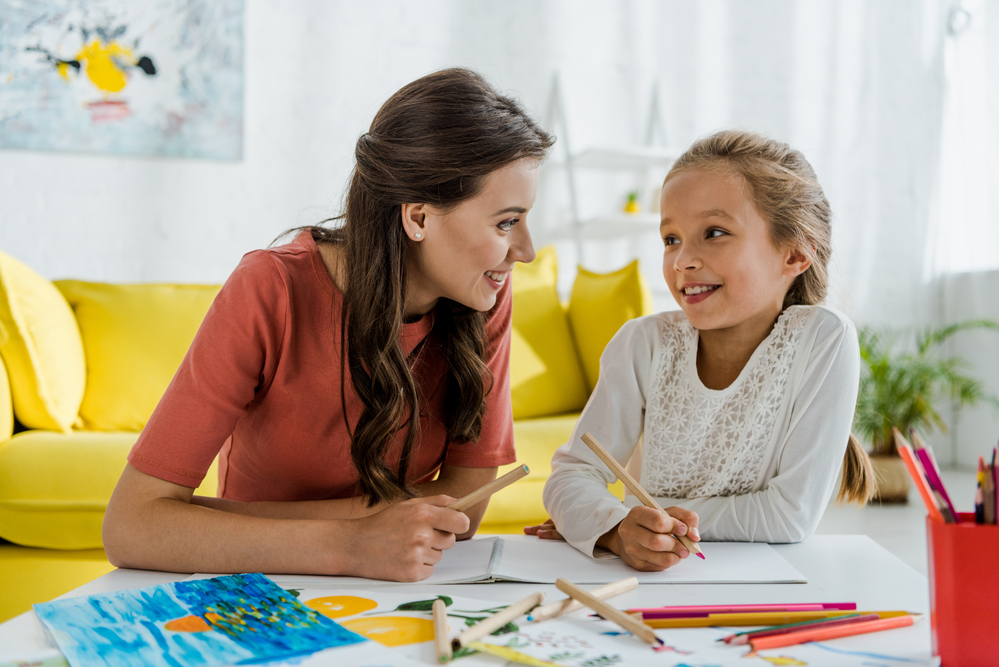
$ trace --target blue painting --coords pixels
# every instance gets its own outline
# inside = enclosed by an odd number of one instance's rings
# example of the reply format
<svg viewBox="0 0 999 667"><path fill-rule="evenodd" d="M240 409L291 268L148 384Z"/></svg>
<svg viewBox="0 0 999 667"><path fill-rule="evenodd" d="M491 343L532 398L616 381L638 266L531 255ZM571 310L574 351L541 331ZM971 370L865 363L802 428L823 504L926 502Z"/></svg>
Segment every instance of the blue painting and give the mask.
<svg viewBox="0 0 999 667"><path fill-rule="evenodd" d="M308 655L323 649L365 642L363 637L347 630L317 611L304 606L293 596L259 573L183 582L54 601L33 607L72 667L143 665L171 667L259 662Z"/></svg>
<svg viewBox="0 0 999 667"><path fill-rule="evenodd" d="M0 3L0 148L95 152L236 160L242 157L243 109L243 0L167 0L127 3L114 0L35 0Z"/></svg>

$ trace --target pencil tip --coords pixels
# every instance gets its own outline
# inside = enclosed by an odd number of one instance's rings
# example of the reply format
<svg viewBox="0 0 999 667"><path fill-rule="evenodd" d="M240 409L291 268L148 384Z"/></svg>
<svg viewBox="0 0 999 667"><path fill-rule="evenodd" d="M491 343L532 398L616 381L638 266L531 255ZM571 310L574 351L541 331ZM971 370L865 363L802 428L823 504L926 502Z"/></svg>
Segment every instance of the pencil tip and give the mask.
<svg viewBox="0 0 999 667"><path fill-rule="evenodd" d="M703 560L706 560L704 555L702 553L698 553L697 556Z"/></svg>

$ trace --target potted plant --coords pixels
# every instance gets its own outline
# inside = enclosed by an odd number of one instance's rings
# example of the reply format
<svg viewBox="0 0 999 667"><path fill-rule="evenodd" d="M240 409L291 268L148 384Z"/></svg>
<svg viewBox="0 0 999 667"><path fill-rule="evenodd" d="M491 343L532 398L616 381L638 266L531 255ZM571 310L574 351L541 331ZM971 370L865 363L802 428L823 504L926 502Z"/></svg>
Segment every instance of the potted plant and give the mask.
<svg viewBox="0 0 999 667"><path fill-rule="evenodd" d="M861 328L859 332L860 352L866 366L861 378L854 424L854 430L871 443L871 458L878 480L877 501L906 503L909 485L908 475L895 447L892 428L896 427L905 434L914 429L927 433L937 429L946 432L947 428L936 407L941 400L950 400L955 407L974 406L982 402L987 402L999 407L999 398L985 390L981 382L964 374L968 363L960 356L941 356L938 347L959 332L971 329L990 329L999 331L999 323L988 320L972 320L936 328L926 327L913 333L887 329L878 331L870 328Z"/></svg>

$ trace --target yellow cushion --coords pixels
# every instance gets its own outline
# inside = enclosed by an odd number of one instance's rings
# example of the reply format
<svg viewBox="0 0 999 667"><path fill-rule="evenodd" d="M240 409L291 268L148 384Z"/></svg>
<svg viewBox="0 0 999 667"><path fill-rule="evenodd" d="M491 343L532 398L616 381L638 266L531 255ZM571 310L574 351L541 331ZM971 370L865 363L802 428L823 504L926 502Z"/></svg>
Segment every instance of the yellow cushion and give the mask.
<svg viewBox="0 0 999 667"><path fill-rule="evenodd" d="M85 365L81 337L71 310L63 297L52 284L22 263L0 251L0 353L7 365L15 415L26 427L69 431L76 420L85 387Z"/></svg>
<svg viewBox="0 0 999 667"><path fill-rule="evenodd" d="M574 338L583 366L589 391L595 387L599 373L599 359L606 345L625 322L636 317L653 313L654 309L651 293L639 269L639 261L635 260L618 271L605 274L594 273L580 266L572 291L568 314Z"/></svg>
<svg viewBox="0 0 999 667"><path fill-rule="evenodd" d="M102 547L101 526L108 500L126 464L127 455L139 434L134 432L118 433L78 432L67 434L36 430L21 432L0 446L0 537L20 545L60 549L89 549ZM215 495L217 486L217 468L214 463L196 494Z"/></svg>
<svg viewBox="0 0 999 667"><path fill-rule="evenodd" d="M13 415L9 381L3 360L0 357L0 442L2 442L10 437L13 432Z"/></svg>
<svg viewBox="0 0 999 667"><path fill-rule="evenodd" d="M121 285L64 280L55 282L72 307L78 321L87 363L86 389L79 411L84 427L89 430L116 431L141 431L174 375L207 311L219 290L219 286L146 284L142 285Z"/></svg>
<svg viewBox="0 0 999 667"><path fill-rule="evenodd" d="M554 247L547 247L538 251L536 260L530 264L517 264L513 272L513 326L517 332L511 352L511 387L513 415L516 419L580 411L589 396L564 311L559 301L556 289L557 263ZM525 349L530 350L531 354L525 354Z"/></svg>
<svg viewBox="0 0 999 667"><path fill-rule="evenodd" d="M518 459L517 463L499 468L499 475L504 474L521 464L528 465L530 472L525 478L493 495L489 503L478 532L483 533L522 533L523 527L540 523L549 518L543 506L543 488L551 472L551 459L556 449L568 442L579 416L578 412L550 417L514 421L514 432ZM619 497L623 497L623 486L618 481L610 490Z"/></svg>

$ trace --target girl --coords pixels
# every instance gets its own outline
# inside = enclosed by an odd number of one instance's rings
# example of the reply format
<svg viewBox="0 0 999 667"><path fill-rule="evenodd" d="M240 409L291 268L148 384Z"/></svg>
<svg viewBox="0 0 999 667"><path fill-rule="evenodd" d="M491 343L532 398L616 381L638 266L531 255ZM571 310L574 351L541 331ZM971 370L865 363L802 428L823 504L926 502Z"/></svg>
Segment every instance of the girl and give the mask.
<svg viewBox="0 0 999 667"><path fill-rule="evenodd" d="M302 231L290 244L247 254L219 293L177 374L136 443L108 507L104 524L104 544L110 561L117 566L185 572L273 572L336 574L411 581L428 577L445 548L474 533L487 502L461 513L446 508L451 502L495 478L497 466L515 461L508 370L511 324L510 272L515 262L530 262L535 255L525 221L536 195L538 165L553 141L512 99L497 94L474 72L453 68L424 77L402 88L384 104L358 143L341 226ZM219 498L193 497L193 492L220 451Z"/></svg>
<svg viewBox="0 0 999 667"><path fill-rule="evenodd" d="M553 520L526 530L543 538L564 538L589 556L597 546L609 549L639 570L663 570L690 554L671 534L714 540L796 542L812 535L831 494L849 440L840 497L866 503L873 479L865 453L849 435L858 388L860 359L855 326L841 314L820 305L827 291L827 267L831 250L829 205L808 161L790 146L754 134L726 130L696 143L671 167L661 194L661 235L664 245L663 275L681 310L629 321L609 343L601 359L599 381L569 441L555 453L543 500ZM579 438L588 431L624 464L645 432L638 460L642 486L669 508L667 517L628 498L624 505L606 489L615 478Z"/></svg>

